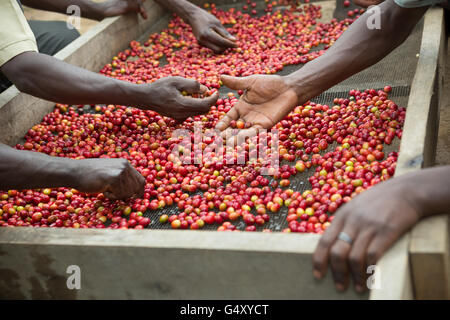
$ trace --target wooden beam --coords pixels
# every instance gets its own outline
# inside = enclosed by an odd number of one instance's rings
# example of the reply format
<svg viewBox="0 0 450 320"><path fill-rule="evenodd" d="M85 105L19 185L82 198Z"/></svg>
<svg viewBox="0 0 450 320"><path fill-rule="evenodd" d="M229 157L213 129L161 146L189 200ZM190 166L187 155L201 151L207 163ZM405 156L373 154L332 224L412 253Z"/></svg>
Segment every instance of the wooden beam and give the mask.
<svg viewBox="0 0 450 320"><path fill-rule="evenodd" d="M439 88L438 84L442 82L438 66L443 54L442 49L445 45L443 12L442 8L433 7L426 12L425 16L420 54L408 101L406 116L395 175L397 177L408 172L419 170L424 166L429 166L433 164L435 148L437 139L438 114ZM409 254L411 234L407 233L380 259L378 266L381 271L381 290L372 290L371 299L408 299L414 297L414 287L418 289L411 277ZM413 279L417 281L416 277L427 277L427 273L422 273L422 271L432 272L433 263L428 264L425 260L420 267L416 267L415 270L422 270ZM442 238L446 235L440 232L444 229L435 229L435 234L430 233L429 237Z"/></svg>
<svg viewBox="0 0 450 320"><path fill-rule="evenodd" d="M438 108L439 92L437 84L443 80L439 77L444 73L439 72L438 64L440 60L439 56L443 53L442 48L444 44L443 8L433 7L428 10L425 15L420 55L410 92L400 148L399 158L397 164L396 175L400 175L412 171L419 170L423 167L432 165L434 160L435 147L437 139L435 133L438 128L437 118Z"/></svg>
<svg viewBox="0 0 450 320"><path fill-rule="evenodd" d="M448 215L443 215L424 220L420 223L411 231L411 241L409 249L412 278L414 286L415 296L418 299L450 299L450 281L449 272L450 268L449 239L449 228ZM447 54L447 38L445 32L443 13L439 14L440 9L435 8L435 19L433 27L432 37L427 38L428 43L424 44L428 50L440 52L438 56L429 57L429 63L436 65L433 87L433 95L430 102L430 109L427 130L423 147L424 151L424 167L428 167L434 165L435 153L438 130L439 118L439 109L443 88L445 69L445 61ZM428 80L423 78L422 84Z"/></svg>
<svg viewBox="0 0 450 320"><path fill-rule="evenodd" d="M337 293L330 276L319 282L312 277L311 256L320 237L314 234L252 233L237 233L208 231L150 230L104 230L86 229L0 228L0 299L21 299L160 299L367 299L368 295L358 295L352 289L344 293ZM81 290L69 290L66 284L69 276L66 271L70 265L79 266L81 274Z"/></svg>
<svg viewBox="0 0 450 320"><path fill-rule="evenodd" d="M413 230L411 234L410 252L411 268L414 285L416 299L450 299L450 265L449 240L450 220L448 215L442 215L433 217L426 219L417 225Z"/></svg>

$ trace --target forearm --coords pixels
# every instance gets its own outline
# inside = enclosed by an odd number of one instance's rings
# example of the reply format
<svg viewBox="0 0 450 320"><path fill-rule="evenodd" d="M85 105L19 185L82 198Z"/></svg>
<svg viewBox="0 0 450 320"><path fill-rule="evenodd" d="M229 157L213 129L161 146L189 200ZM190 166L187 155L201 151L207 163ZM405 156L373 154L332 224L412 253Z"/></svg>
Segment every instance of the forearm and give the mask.
<svg viewBox="0 0 450 320"><path fill-rule="evenodd" d="M186 0L155 0L157 3L180 16L185 22L190 23L190 21L195 11L199 10L200 8Z"/></svg>
<svg viewBox="0 0 450 320"><path fill-rule="evenodd" d="M104 18L102 6L105 4L101 2L96 2L89 0L21 0L21 3L29 7L37 9L55 12L60 13L67 14L67 8L73 5L78 6L80 9L81 16L85 18L97 20L101 20Z"/></svg>
<svg viewBox="0 0 450 320"><path fill-rule="evenodd" d="M410 198L410 200L414 205L422 218L433 215L445 213L450 213L450 166L437 167L424 169L417 172L407 174L391 180L388 182L397 183L401 191L400 193Z"/></svg>
<svg viewBox="0 0 450 320"><path fill-rule="evenodd" d="M303 103L316 96L336 84L374 64L383 58L406 39L425 12L427 8L404 9L395 4L392 0L388 0L379 5L380 11L380 29L368 29L368 19L373 19L374 13L365 13L352 24L330 48L320 57L308 63L301 69L285 77L288 84L295 88L299 99L299 103Z"/></svg>
<svg viewBox="0 0 450 320"><path fill-rule="evenodd" d="M20 151L0 143L0 190L17 189L31 189L43 187L77 187L77 180L75 175L76 171L76 167L75 162L80 160L74 160L65 158L51 157L45 154L31 151Z"/></svg>
<svg viewBox="0 0 450 320"><path fill-rule="evenodd" d="M139 85L111 78L71 65L49 56L33 52L26 52L17 56L2 66L1 70L11 82L15 84L18 88L21 91L40 98L55 102L69 104L117 104L129 106L139 106L138 100L142 93L142 85Z"/></svg>

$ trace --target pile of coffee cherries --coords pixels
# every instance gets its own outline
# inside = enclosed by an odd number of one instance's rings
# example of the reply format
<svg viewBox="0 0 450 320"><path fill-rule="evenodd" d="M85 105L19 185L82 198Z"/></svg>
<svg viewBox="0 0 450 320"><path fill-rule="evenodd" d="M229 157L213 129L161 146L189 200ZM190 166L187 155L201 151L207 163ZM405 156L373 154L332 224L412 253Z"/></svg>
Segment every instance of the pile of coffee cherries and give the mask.
<svg viewBox="0 0 450 320"><path fill-rule="evenodd" d="M219 99L207 114L190 118L181 124L154 112L116 105L93 105L88 113L83 106L57 105L53 112L45 116L42 122L29 130L23 143L15 147L21 150L32 150L54 156L78 159L91 158L125 158L146 178L144 198L124 201L113 201L100 194L88 195L69 188L0 191L0 226L23 226L85 228L142 229L150 225L163 224L175 229L200 229L210 225L221 231L234 231L240 223L246 231L270 231L269 225L274 216L285 215L287 220L284 232L307 232L322 233L329 225L336 210L353 197L375 184L393 176L397 159L397 152L385 153L385 147L401 136L406 111L388 98L389 85L382 90L351 90L347 98L337 98L328 105L311 102L297 107L276 126L278 142L276 157L280 164L278 171L271 161L254 157L255 152L268 152L274 143L273 131L263 133L238 146L227 146L226 153L216 153L217 140L207 134L239 99L231 93ZM285 65L301 63L303 58L312 59L317 53L308 53L313 46L332 43L349 22L314 23L320 12L318 6L309 5L295 16L293 11L268 13L262 17L252 17L237 10L221 11L211 6L212 12L224 23L234 24L230 31L240 39L239 48L228 50L224 55L213 55L209 49L200 48L184 23L178 18L173 19L166 31L153 35L143 46L133 41L130 49L120 53L101 72L109 76L138 83L149 82L164 76L177 75L192 77L215 88L219 86L218 73L238 75L276 72ZM165 207L173 207L172 214L160 214L153 222L147 217L150 210L158 212ZM309 178L308 190L300 190L294 185L298 175ZM241 129L252 125L237 120L231 127ZM176 136L173 131L184 128L188 133L187 137ZM164 66L157 64L164 55L169 63ZM176 146L180 152L178 157L172 152ZM273 34L280 27L283 35ZM180 148L182 141L189 143Z"/></svg>
<svg viewBox="0 0 450 320"><path fill-rule="evenodd" d="M284 66L302 64L312 60L324 53L353 21L353 19L347 19L340 21L334 19L327 23L316 22L321 16L321 6L306 5L297 9L282 12L279 10L257 17L233 8L228 11L217 10L212 3L210 7L212 13L219 19L222 24L232 26L228 29L237 39L238 48L228 49L221 54L215 54L209 49L198 45L189 25L181 19L176 17L169 23L169 27L161 32L150 35L149 39L143 43L132 41L129 49L119 53L113 60L102 69L99 73L119 79L139 83L149 83L166 76L180 76L194 79L211 88L219 88L221 84L219 78L221 74L236 76L246 76L254 74L273 74L282 70Z"/></svg>

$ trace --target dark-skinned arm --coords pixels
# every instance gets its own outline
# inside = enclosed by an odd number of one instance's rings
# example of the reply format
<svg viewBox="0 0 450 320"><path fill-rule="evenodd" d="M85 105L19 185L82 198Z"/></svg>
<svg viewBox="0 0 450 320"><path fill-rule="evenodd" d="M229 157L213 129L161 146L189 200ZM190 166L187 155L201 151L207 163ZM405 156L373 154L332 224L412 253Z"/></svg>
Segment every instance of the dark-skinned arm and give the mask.
<svg viewBox="0 0 450 320"><path fill-rule="evenodd" d="M218 98L218 94L202 99L182 95L181 90L190 93L204 93L208 89L194 80L177 77L167 77L150 84L136 84L107 77L63 62L53 57L33 52L24 52L2 65L1 70L10 81L21 91L40 98L60 103L71 104L113 104L129 106L153 110L163 115L168 116L180 121L192 116L208 112L209 108Z"/></svg>
<svg viewBox="0 0 450 320"><path fill-rule="evenodd" d="M67 14L68 7L74 5L80 7L80 13L82 17L99 21L107 17L115 16L127 13L128 12L139 12L144 18L148 18L140 0L111 0L100 2L96 2L89 0L21 0L21 3L31 8L60 13Z"/></svg>
<svg viewBox="0 0 450 320"><path fill-rule="evenodd" d="M378 62L394 49L404 42L428 8L426 7L408 9L400 7L392 0L388 0L379 5L380 28L369 29L370 20L374 13L366 12L352 24L330 48L324 55L308 63L302 68L286 77L287 83L295 89L300 101L306 101L316 96L336 84Z"/></svg>
<svg viewBox="0 0 450 320"><path fill-rule="evenodd" d="M235 42L236 38L232 36L220 22L218 19L211 14L195 5L185 0L155 0L157 3L180 16L185 22L191 25L194 34L200 45L207 47L216 52L221 52L228 48L237 46Z"/></svg>
<svg viewBox="0 0 450 320"><path fill-rule="evenodd" d="M87 193L98 193L102 192L108 197L114 199L124 199L132 196L143 197L145 180L130 164L126 159L89 159L79 160L57 157L51 157L45 154L31 151L20 151L0 143L0 190L17 189L29 189L49 187L71 187Z"/></svg>
<svg viewBox="0 0 450 320"><path fill-rule="evenodd" d="M180 16L185 22L191 25L194 34L200 44L209 48L216 52L220 52L230 47L236 47L235 39L222 25L216 17L195 5L185 0L155 0L157 3ZM100 20L104 18L124 14L128 12L139 12L144 18L148 18L141 0L110 0L102 2L95 2L88 0L23 0L22 3L33 8L61 13L67 13L68 6L73 5L77 5L80 9L81 16L89 19Z"/></svg>
<svg viewBox="0 0 450 320"><path fill-rule="evenodd" d="M241 78L222 76L223 84L235 90L246 90L240 100L218 124L217 129L222 130L227 129L231 121L240 118L253 124L253 129L264 128L270 128L282 119L296 106L304 103L336 84L378 62L406 39L425 12L427 8L420 8L406 9L395 4L393 0L387 0L378 6L380 10L380 29L369 29L367 25L374 13L367 12L357 19L322 56L309 62L299 70L289 75L283 77L274 75L257 75ZM244 131L241 135L248 135Z"/></svg>

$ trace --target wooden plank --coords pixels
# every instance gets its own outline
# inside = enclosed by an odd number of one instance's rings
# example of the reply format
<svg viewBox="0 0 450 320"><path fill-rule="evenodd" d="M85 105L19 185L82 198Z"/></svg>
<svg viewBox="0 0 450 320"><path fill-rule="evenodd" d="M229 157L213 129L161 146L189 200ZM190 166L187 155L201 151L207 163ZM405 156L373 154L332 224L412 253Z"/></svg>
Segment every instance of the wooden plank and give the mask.
<svg viewBox="0 0 450 320"><path fill-rule="evenodd" d="M424 220L415 227L411 234L410 252L411 266L416 299L450 299L450 269L449 236L450 220L448 215L442 215L429 218Z"/></svg>
<svg viewBox="0 0 450 320"><path fill-rule="evenodd" d="M0 298L55 299L262 299L362 299L368 297L349 290L344 294L336 292L330 276L318 283L312 276L311 256L320 236L314 234L252 233L238 233L206 231L144 230L47 229L41 228L0 228ZM69 290L66 284L69 275L65 272L70 265L79 266L81 275L81 290Z"/></svg>
<svg viewBox="0 0 450 320"><path fill-rule="evenodd" d="M399 158L397 164L396 174L399 175L412 171L421 169L424 165L429 166L433 164L433 156L434 150L430 144L436 143L436 138L429 130L436 131L436 124L437 104L433 100L437 98L437 86L436 88L439 57L443 43L441 42L444 33L443 18L443 12L441 8L434 7L429 9L425 15L424 25L420 55L412 85L408 103L406 116L400 148Z"/></svg>
<svg viewBox="0 0 450 320"><path fill-rule="evenodd" d="M414 286L415 296L418 299L450 299L450 256L449 239L450 227L448 215L441 215L421 221L411 232L411 240L409 251L411 262L411 269ZM445 32L443 21L441 25L441 35L437 69L432 102L432 106L428 122L429 124L424 148L426 157L424 159L424 167L434 165L434 160L438 129L439 118L439 105L443 91L443 86L445 70L445 59L447 55L447 38ZM438 18L436 25L440 22Z"/></svg>
<svg viewBox="0 0 450 320"><path fill-rule="evenodd" d="M425 16L420 55L410 93L400 150L395 176L399 176L408 172L419 170L424 166L432 166L434 159L435 146L437 139L436 132L438 124L438 107L440 88L438 84L442 82L438 66L443 54L442 49L445 44L444 36L443 13L442 8L433 7L428 10ZM433 272L434 262L426 260L418 267L413 264L413 269L417 271L415 275L411 274L409 255L411 234L407 233L380 259L378 266L381 271L381 290L372 290L370 299L405 299L414 297L413 291L415 287L417 297L421 294L417 289L417 279L427 277L429 272ZM441 228L435 229L428 235L439 241L446 237L446 232ZM419 238L415 239L415 243L420 242ZM415 258L411 263L417 262ZM446 260L442 257L441 261Z"/></svg>

